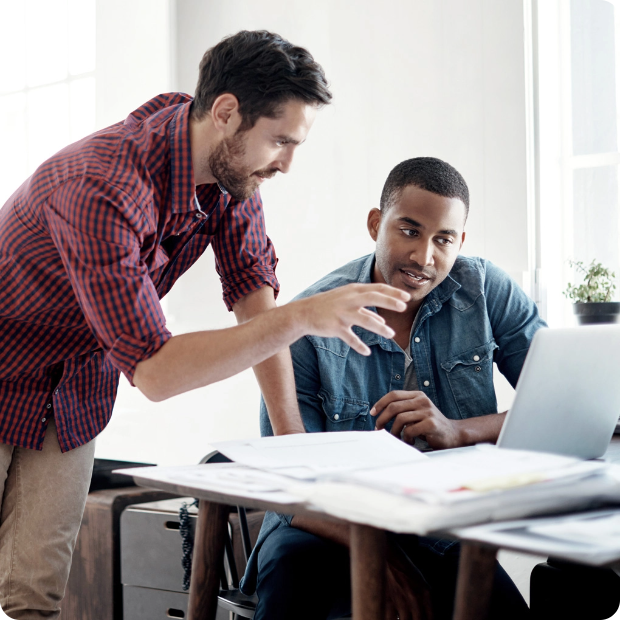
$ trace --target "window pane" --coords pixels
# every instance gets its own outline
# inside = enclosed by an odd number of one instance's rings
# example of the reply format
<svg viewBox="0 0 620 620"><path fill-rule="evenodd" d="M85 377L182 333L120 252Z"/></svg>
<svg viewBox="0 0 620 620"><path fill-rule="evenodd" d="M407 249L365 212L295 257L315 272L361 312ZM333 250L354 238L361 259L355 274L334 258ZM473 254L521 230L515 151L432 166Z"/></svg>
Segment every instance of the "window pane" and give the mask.
<svg viewBox="0 0 620 620"><path fill-rule="evenodd" d="M619 255L618 174L617 165L597 168L575 170L573 178L574 195L573 200L574 253L571 258L589 263L594 258L619 274Z"/></svg>
<svg viewBox="0 0 620 620"><path fill-rule="evenodd" d="M34 89L28 92L27 100L28 116L28 124L29 174L41 163L70 142L69 119L69 89L66 83Z"/></svg>
<svg viewBox="0 0 620 620"><path fill-rule="evenodd" d="M95 131L95 78L84 78L73 81L70 85L70 141L74 142Z"/></svg>
<svg viewBox="0 0 620 620"><path fill-rule="evenodd" d="M6 93L23 89L25 85L25 51L26 47L25 32L25 14L24 3L11 0L0 0L0 59L0 93Z"/></svg>
<svg viewBox="0 0 620 620"><path fill-rule="evenodd" d="M95 71L95 0L68 0L68 48L69 70L71 75Z"/></svg>
<svg viewBox="0 0 620 620"><path fill-rule="evenodd" d="M28 12L27 77L28 86L36 86L65 79L67 75L68 66L67 55L67 0L27 0Z"/></svg>
<svg viewBox="0 0 620 620"><path fill-rule="evenodd" d="M0 188L0 206L4 204L6 201L28 176L27 159L26 128L26 99L23 93L0 97L0 136L2 136L2 147L0 151Z"/></svg>
<svg viewBox="0 0 620 620"><path fill-rule="evenodd" d="M617 151L616 105L616 81L614 31L614 6L605 0L571 0L571 64L573 127L573 153L577 155Z"/></svg>

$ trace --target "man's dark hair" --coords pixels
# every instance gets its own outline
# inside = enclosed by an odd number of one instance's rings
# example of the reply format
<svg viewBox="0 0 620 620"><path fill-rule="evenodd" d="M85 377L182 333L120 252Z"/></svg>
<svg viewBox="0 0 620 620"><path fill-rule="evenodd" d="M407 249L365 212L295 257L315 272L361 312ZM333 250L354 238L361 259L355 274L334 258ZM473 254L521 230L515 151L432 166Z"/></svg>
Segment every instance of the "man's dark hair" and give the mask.
<svg viewBox="0 0 620 620"><path fill-rule="evenodd" d="M404 161L397 165L389 174L382 192L380 202L380 208L382 212L387 211L394 203L401 191L408 186L415 186L427 191L446 197L459 199L465 204L465 218L467 219L469 208L469 192L468 187L463 177L454 167L439 159L431 157L420 157Z"/></svg>
<svg viewBox="0 0 620 620"><path fill-rule="evenodd" d="M283 104L295 100L318 106L328 104L332 98L323 69L306 49L294 45L276 34L262 30L258 31L241 31L224 39L205 53L199 67L199 77L192 106L192 115L197 121L210 111L216 98L225 93L232 93L239 100L239 111L243 118L240 130L251 129L260 117L276 118Z"/></svg>

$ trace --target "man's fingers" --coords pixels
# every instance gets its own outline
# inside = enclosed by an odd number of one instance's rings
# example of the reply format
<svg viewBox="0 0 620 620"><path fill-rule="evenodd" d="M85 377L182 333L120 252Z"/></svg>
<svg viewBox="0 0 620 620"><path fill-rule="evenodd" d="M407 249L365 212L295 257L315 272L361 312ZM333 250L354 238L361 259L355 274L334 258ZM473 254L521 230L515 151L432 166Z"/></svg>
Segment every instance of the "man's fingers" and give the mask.
<svg viewBox="0 0 620 620"><path fill-rule="evenodd" d="M380 322L385 323L385 319L381 316L377 314L366 308L362 308L359 310L360 314L364 314L369 316Z"/></svg>
<svg viewBox="0 0 620 620"><path fill-rule="evenodd" d="M372 416L376 415L385 409L390 403L395 401L409 399L413 398L416 392L412 391L400 390L394 390L385 395L375 403L373 407L370 412Z"/></svg>
<svg viewBox="0 0 620 620"><path fill-rule="evenodd" d="M419 411L422 405L419 398L411 395L410 397L397 400L394 400L385 406L376 420L375 425L378 428L382 428L391 420L400 414L406 411ZM410 392L409 395L414 394Z"/></svg>
<svg viewBox="0 0 620 620"><path fill-rule="evenodd" d="M363 343L350 329L345 329L337 336L342 340L349 346L358 353L365 356L368 356L372 353L368 346Z"/></svg>
<svg viewBox="0 0 620 620"><path fill-rule="evenodd" d="M365 291L356 295L355 301L362 307L377 307L400 312L406 310L407 306L406 302L409 298L408 294L396 289L392 289L396 294L388 294L376 291Z"/></svg>
<svg viewBox="0 0 620 620"><path fill-rule="evenodd" d="M394 420L390 433L399 438L405 426L413 436L417 436L417 428L420 424L427 416L425 412L415 411L408 411L398 414ZM418 433L422 435L422 432Z"/></svg>
<svg viewBox="0 0 620 620"><path fill-rule="evenodd" d="M363 313L359 311L353 322L353 324L389 339L393 337L395 332L382 320L377 320L377 318L382 319L377 314L370 312Z"/></svg>

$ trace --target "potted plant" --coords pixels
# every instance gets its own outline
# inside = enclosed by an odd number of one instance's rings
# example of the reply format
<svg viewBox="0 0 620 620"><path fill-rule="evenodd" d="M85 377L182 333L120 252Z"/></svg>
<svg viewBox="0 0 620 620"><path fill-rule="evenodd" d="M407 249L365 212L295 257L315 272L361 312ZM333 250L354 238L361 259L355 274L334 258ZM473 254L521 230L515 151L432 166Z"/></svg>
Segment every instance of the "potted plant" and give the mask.
<svg viewBox="0 0 620 620"><path fill-rule="evenodd" d="M620 315L620 302L610 301L616 288L615 279L615 273L604 267L601 263L594 260L587 267L583 262L570 260L569 264L583 277L583 283L579 285L573 285L569 283L564 295L574 302L574 311L580 324L607 323L617 323Z"/></svg>

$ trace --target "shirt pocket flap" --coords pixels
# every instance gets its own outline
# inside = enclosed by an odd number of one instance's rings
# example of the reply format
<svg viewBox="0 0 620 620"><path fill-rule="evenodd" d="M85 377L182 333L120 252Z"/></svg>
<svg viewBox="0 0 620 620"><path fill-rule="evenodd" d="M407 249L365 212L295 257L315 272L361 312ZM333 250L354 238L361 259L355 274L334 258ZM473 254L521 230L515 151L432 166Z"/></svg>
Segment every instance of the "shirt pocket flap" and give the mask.
<svg viewBox="0 0 620 620"><path fill-rule="evenodd" d="M499 347L492 338L492 340L482 345L473 348L460 354L452 359L441 364L442 369L450 373L457 365L468 366L475 365L488 360L492 360L494 351Z"/></svg>
<svg viewBox="0 0 620 620"><path fill-rule="evenodd" d="M334 397L322 388L317 395L322 402L322 407L325 414L330 422L341 424L345 422L349 422L361 416L366 416L369 411L369 402L343 397Z"/></svg>

